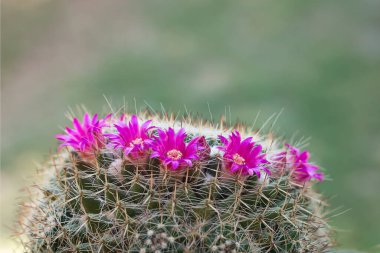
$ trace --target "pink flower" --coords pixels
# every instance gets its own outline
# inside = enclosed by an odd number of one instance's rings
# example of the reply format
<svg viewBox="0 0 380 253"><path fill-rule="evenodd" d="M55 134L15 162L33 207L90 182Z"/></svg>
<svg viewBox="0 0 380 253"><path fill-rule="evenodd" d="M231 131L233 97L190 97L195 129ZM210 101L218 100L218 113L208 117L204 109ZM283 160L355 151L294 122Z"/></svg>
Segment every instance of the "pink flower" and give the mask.
<svg viewBox="0 0 380 253"><path fill-rule="evenodd" d="M270 163L272 168L272 172L271 170L273 176L281 176L284 172L286 168L286 159L287 153L286 151L282 151L280 152L275 154L270 157Z"/></svg>
<svg viewBox="0 0 380 253"><path fill-rule="evenodd" d="M200 137L193 138L189 143L185 143L185 139L187 136L184 129L182 128L176 133L173 128L169 128L169 129L165 131L161 129L157 129L158 134L152 147L153 152L151 155L151 159L156 157L170 170L177 170L178 168L191 167L193 166L193 160L200 160L199 152L204 149L199 143Z"/></svg>
<svg viewBox="0 0 380 253"><path fill-rule="evenodd" d="M210 157L211 149L207 142L206 138L204 136L200 136L198 142L198 144L200 148L198 148L198 152L199 160L207 161Z"/></svg>
<svg viewBox="0 0 380 253"><path fill-rule="evenodd" d="M57 134L55 137L62 142L59 147L59 149L66 146L70 146L76 151L80 152L82 156L86 157L90 157L94 156L97 151L104 147L104 137L102 134L102 127L106 126L106 120L108 120L111 115L106 116L106 118L98 120L98 116L96 113L91 120L87 112L83 117L83 121L81 124L77 118L73 118L73 129L66 127L66 134Z"/></svg>
<svg viewBox="0 0 380 253"><path fill-rule="evenodd" d="M128 124L125 123L124 120L125 115L123 115L118 122L114 124L114 125L118 132L117 134L107 134L110 141L110 145L116 148L121 148L126 156L128 156L134 160L145 157L151 146L153 142L150 135L149 131L155 127L149 125L151 124L151 120L146 121L140 126L136 115L132 115L130 120Z"/></svg>
<svg viewBox="0 0 380 253"><path fill-rule="evenodd" d="M285 159L286 166L290 171L295 180L296 181L302 183L309 181L314 178L320 181L324 181L324 175L322 172L318 173L319 167L315 165L309 163L308 159L309 159L310 155L308 151L304 151L302 152L298 149L288 144L284 144L288 149L287 154L283 155L283 159Z"/></svg>
<svg viewBox="0 0 380 253"><path fill-rule="evenodd" d="M235 130L229 137L229 140L222 136L218 136L224 146L219 146L218 149L224 152L223 158L225 166L230 172L238 172L244 175L251 175L251 176L255 173L260 179L260 171L262 170L269 174L270 174L269 169L264 165L269 163L265 158L265 154L261 153L262 149L262 145L255 145L255 142L252 141L252 137L249 137L241 141L241 137L239 132Z"/></svg>

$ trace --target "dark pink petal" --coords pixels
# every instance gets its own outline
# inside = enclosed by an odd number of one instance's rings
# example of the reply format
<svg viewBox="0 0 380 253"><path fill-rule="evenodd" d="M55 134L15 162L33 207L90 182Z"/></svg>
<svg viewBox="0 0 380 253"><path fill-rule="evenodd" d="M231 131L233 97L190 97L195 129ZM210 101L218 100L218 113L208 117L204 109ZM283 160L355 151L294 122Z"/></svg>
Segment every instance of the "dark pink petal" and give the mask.
<svg viewBox="0 0 380 253"><path fill-rule="evenodd" d="M96 114L91 120L88 113L84 113L83 120L82 124L77 118L73 118L73 129L66 127L65 131L68 135L56 135L57 139L63 142L59 147L67 146L71 146L73 149L83 153L95 153L96 150L103 147L104 138L101 131L102 126L103 125L99 123L104 120L98 120Z"/></svg>
<svg viewBox="0 0 380 253"><path fill-rule="evenodd" d="M189 159L195 160L199 160L199 156L196 154L192 154L185 156Z"/></svg>
<svg viewBox="0 0 380 253"><path fill-rule="evenodd" d="M255 168L253 168L253 170L259 179L260 177L261 179L261 173L259 169Z"/></svg>
<svg viewBox="0 0 380 253"><path fill-rule="evenodd" d="M130 124L134 126L137 126L138 128L139 122L138 124L138 119L136 115L132 115L131 118Z"/></svg>
<svg viewBox="0 0 380 253"><path fill-rule="evenodd" d="M66 135L60 134L56 134L55 137L56 139L61 140L66 140L67 139Z"/></svg>
<svg viewBox="0 0 380 253"><path fill-rule="evenodd" d="M217 146L216 148L221 151L225 151L225 147L221 146Z"/></svg>
<svg viewBox="0 0 380 253"><path fill-rule="evenodd" d="M323 181L324 179L324 174L322 173L316 173L315 175L314 173L314 178L315 178L319 181Z"/></svg>
<svg viewBox="0 0 380 253"><path fill-rule="evenodd" d="M189 146L187 147L192 146L196 146L200 140L202 138L200 136L193 138L187 145Z"/></svg>
<svg viewBox="0 0 380 253"><path fill-rule="evenodd" d="M159 152L155 151L156 152L152 152L150 156L150 158L153 158L160 157L160 156Z"/></svg>
<svg viewBox="0 0 380 253"><path fill-rule="evenodd" d="M227 146L229 142L228 139L221 135L218 135L218 137L224 146ZM225 147L221 147L219 148L223 148Z"/></svg>
<svg viewBox="0 0 380 253"><path fill-rule="evenodd" d="M174 170L178 168L179 166L179 162L177 161L171 161L171 168Z"/></svg>
<svg viewBox="0 0 380 253"><path fill-rule="evenodd" d="M133 148L129 147L125 148L124 149L124 154L127 156L132 152Z"/></svg>
<svg viewBox="0 0 380 253"><path fill-rule="evenodd" d="M266 167L262 166L258 167L256 169L265 171L268 175L271 175L271 171Z"/></svg>
<svg viewBox="0 0 380 253"><path fill-rule="evenodd" d="M320 181L324 180L324 175L325 174L316 172L320 168L317 166L313 165L308 162L309 156L310 156L308 151L303 151L302 153L297 149L288 144L284 144L290 151L290 158L289 160L291 173L293 174L296 180L297 181L301 182L305 182L310 180L314 178Z"/></svg>
<svg viewBox="0 0 380 253"><path fill-rule="evenodd" d="M149 125L151 124L152 120L147 120L149 121L144 122L141 127L141 128L144 132L144 130L149 130L153 128L153 126L148 129Z"/></svg>
<svg viewBox="0 0 380 253"><path fill-rule="evenodd" d="M77 118L74 118L73 122L74 126L74 127L80 135L84 135L86 134L82 128L81 124L80 123Z"/></svg>
<svg viewBox="0 0 380 253"><path fill-rule="evenodd" d="M240 166L235 163L233 163L230 170L232 171L230 172L237 172L235 171L239 170Z"/></svg>
<svg viewBox="0 0 380 253"><path fill-rule="evenodd" d="M249 137L244 140L243 141L240 145L240 149L245 150L249 150L250 148L251 143L252 141L252 137Z"/></svg>
<svg viewBox="0 0 380 253"><path fill-rule="evenodd" d="M184 159L184 162L187 163L188 166L191 167L193 166L193 164L191 160L189 159Z"/></svg>
<svg viewBox="0 0 380 253"><path fill-rule="evenodd" d="M238 144L242 143L241 142L241 138L240 133L236 130L232 132L231 139L235 140L233 141L236 142Z"/></svg>
<svg viewBox="0 0 380 253"><path fill-rule="evenodd" d="M262 146L260 145L256 145L251 154L251 156L256 156L261 153L262 149Z"/></svg>
<svg viewBox="0 0 380 253"><path fill-rule="evenodd" d="M145 146L150 147L153 143L153 141L149 139L145 139L143 142Z"/></svg>
<svg viewBox="0 0 380 253"><path fill-rule="evenodd" d="M305 151L301 153L298 158L300 160L303 162L307 162L309 158L309 152L307 151Z"/></svg>
<svg viewBox="0 0 380 253"><path fill-rule="evenodd" d="M90 125L90 119L88 113L85 113L83 117L83 126L86 127Z"/></svg>
<svg viewBox="0 0 380 253"><path fill-rule="evenodd" d="M159 142L163 142L167 137L166 132L161 129L157 129L158 133L159 137L158 135L159 139Z"/></svg>

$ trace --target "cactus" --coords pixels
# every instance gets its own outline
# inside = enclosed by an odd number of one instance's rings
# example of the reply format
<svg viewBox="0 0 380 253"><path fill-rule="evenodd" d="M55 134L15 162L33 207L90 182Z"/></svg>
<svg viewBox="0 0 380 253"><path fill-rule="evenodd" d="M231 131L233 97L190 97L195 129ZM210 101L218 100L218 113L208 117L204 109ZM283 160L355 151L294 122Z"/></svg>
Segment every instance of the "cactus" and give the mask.
<svg viewBox="0 0 380 253"><path fill-rule="evenodd" d="M32 194L32 198L26 203L20 219L20 233L26 252L226 252L325 252L331 247L330 229L326 221L324 212L325 204L312 188L316 180L323 181L323 174L318 171L318 167L310 163L308 151L302 152L290 145L281 146L271 135L261 136L242 125L230 128L201 121L187 118L177 122L173 116L155 115L145 112L138 115L109 115L102 119L85 114L82 122L74 118L74 129L66 128L66 133L55 137L62 142L58 151L50 160L42 171L44 180Z"/></svg>

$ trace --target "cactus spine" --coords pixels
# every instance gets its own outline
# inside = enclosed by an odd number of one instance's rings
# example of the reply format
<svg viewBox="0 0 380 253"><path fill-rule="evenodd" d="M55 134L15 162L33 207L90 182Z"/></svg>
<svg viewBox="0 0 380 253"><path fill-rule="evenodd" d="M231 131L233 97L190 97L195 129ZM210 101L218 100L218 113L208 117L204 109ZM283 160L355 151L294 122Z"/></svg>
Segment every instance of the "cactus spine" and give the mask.
<svg viewBox="0 0 380 253"><path fill-rule="evenodd" d="M161 151L150 143L142 154L142 149L132 150L127 147L141 147L143 138L133 139L124 149L109 143L121 131L114 122L127 122L132 116L126 115L118 119L114 116L105 118L98 127L101 136L88 132L97 138L91 147L94 155L86 155L84 146L67 145L54 155L43 170L45 181L39 185L22 216L21 232L26 252L205 252L325 252L331 244L330 231L324 217L324 203L319 195L312 189L313 181L298 181L291 169L280 169L284 151L271 136L260 136L256 133L248 131L245 126L234 127L241 138L253 136L256 148L259 144L261 149L255 153L268 171L259 166L255 173L244 174L242 168L232 172L231 168L239 168L248 162L246 156L233 155L233 161L226 160L226 150L217 147L223 146L232 130L188 118L178 122L171 116L161 116L142 113L138 116L140 120L151 119L155 128L147 129L149 140L158 141L164 137L157 129L173 128L174 132L183 129L187 132L184 141L190 150L191 140L196 138L197 145L203 141L202 146L188 164L178 162L187 154L179 149L172 149L165 153L172 160L168 161L152 153ZM61 140L69 141L60 135Z"/></svg>

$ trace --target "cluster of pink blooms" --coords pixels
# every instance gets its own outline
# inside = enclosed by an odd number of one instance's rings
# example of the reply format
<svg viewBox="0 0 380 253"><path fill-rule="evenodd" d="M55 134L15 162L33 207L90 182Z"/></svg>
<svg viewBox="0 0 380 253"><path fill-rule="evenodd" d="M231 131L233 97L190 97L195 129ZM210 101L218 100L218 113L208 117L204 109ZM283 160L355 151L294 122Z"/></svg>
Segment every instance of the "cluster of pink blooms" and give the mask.
<svg viewBox="0 0 380 253"><path fill-rule="evenodd" d="M62 134L57 134L55 137L62 142L59 147L60 148L67 146L71 146L75 150L86 156L90 156L94 154L92 151L100 149L104 147L105 140L102 134L102 128L106 126L106 122L110 117L112 115L109 115L103 119L98 119L98 115L96 113L91 120L87 112L84 114L82 125L77 118L73 118L73 129L66 127L66 135Z"/></svg>
<svg viewBox="0 0 380 253"><path fill-rule="evenodd" d="M59 134L55 137L61 141L60 148L68 146L75 150L84 158L94 158L101 149L108 147L122 151L125 157L131 161L144 161L148 158L157 158L166 169L173 170L192 167L195 162L201 162L209 159L211 149L204 136L197 136L190 139L183 128L176 131L172 128L164 129L151 125L151 119L140 124L137 115L132 115L128 123L126 123L125 115L111 122L111 114L99 120L96 113L91 119L87 112L83 118L82 124L77 118L73 118L73 128L66 127L66 134ZM263 171L270 176L269 166L279 173L287 169L297 182L305 182L314 179L322 181L324 177L323 173L317 172L320 168L308 162L309 152L302 152L288 144L284 145L287 149L268 158L261 145L254 142L252 136L242 140L239 132L235 130L226 138L220 134L219 139L221 145L216 148L222 151L224 168L230 172L245 175L256 175L259 179ZM117 133L103 133L103 127L110 127L111 123L115 128Z"/></svg>

